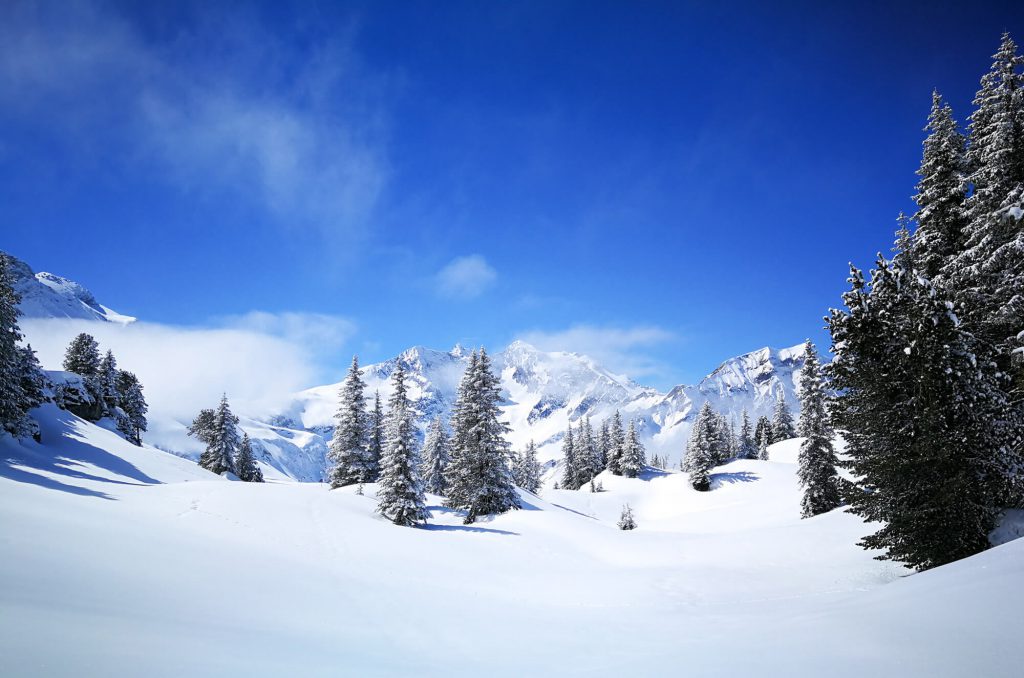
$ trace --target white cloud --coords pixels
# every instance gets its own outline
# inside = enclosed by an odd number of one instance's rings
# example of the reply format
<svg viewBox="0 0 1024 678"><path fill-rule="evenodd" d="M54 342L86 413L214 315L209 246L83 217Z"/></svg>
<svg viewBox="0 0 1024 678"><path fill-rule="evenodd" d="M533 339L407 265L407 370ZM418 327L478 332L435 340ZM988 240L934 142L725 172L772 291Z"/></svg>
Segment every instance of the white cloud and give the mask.
<svg viewBox="0 0 1024 678"><path fill-rule="evenodd" d="M494 268L489 265L482 255L475 254L456 258L439 271L436 277L437 290L441 295L452 298L471 299L479 296L495 282L497 274Z"/></svg>
<svg viewBox="0 0 1024 678"><path fill-rule="evenodd" d="M334 238L360 235L386 183L389 172L384 146L381 108L377 103L378 81L361 70L347 31L319 44L312 55L288 55L273 32L239 15L190 23L172 41L161 43L146 39L137 27L116 12L87 3L25 4L6 9L0 22L0 100L7 112L43 124L107 165L119 161L160 171L166 179L190 193L223 193L272 216L279 224L307 226ZM97 147L91 139L115 140L118 145Z"/></svg>
<svg viewBox="0 0 1024 678"><path fill-rule="evenodd" d="M636 379L658 375L660 381L665 381L665 376L672 371L664 362L650 355L648 350L676 339L673 333L656 326L640 326L628 328L602 327L582 324L558 331L548 331L534 330L521 333L516 337L544 351L568 351L588 356L610 371Z"/></svg>
<svg viewBox="0 0 1024 678"><path fill-rule="evenodd" d="M214 405L223 391L227 393L236 412L257 416L274 413L286 403L290 394L326 380L328 366L338 372L337 352L355 329L350 321L329 316L291 313L280 314L252 313L228 320L223 327L203 328L173 326L142 322L125 325L82 320L52 319L22 319L19 324L46 369L60 369L66 347L72 338L80 332L88 332L96 338L102 350L112 349L121 368L135 372L142 382L152 412L187 422L200 408Z"/></svg>

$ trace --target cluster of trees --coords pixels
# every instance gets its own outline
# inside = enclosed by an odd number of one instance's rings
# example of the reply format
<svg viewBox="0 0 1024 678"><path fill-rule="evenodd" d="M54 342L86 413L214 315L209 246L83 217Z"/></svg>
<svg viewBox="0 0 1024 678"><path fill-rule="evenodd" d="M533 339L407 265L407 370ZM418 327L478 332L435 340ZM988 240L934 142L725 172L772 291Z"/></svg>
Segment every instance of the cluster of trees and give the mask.
<svg viewBox="0 0 1024 678"><path fill-rule="evenodd" d="M627 429L623 429L621 414L617 410L609 420L603 421L596 436L589 417L580 421L576 429L570 424L563 439L563 470L561 484L562 489L576 490L592 482L597 475L605 470L617 475L636 478L646 466L646 453L638 438L635 422L631 420Z"/></svg>
<svg viewBox="0 0 1024 678"><path fill-rule="evenodd" d="M500 419L500 387L485 349L473 352L460 384L447 431L440 417L431 422L420 454L414 427L414 412L408 397L404 368L399 364L392 374L393 389L385 416L377 393L372 414L367 411L364 384L356 357L341 385L335 431L328 453L332 465L329 474L332 487L377 482L378 511L398 525L416 525L429 517L425 507L425 491L445 496L445 506L466 511L465 523L472 523L481 515L500 513L521 507L515 487L517 479L526 490L538 491L540 468L533 443L520 455L513 454L505 437L509 429Z"/></svg>
<svg viewBox="0 0 1024 678"><path fill-rule="evenodd" d="M39 439L39 426L29 415L29 411L45 401L46 378L31 347L18 344L23 338L18 323L20 298L13 287L10 260L8 254L0 253L0 428L18 438L29 437Z"/></svg>
<svg viewBox="0 0 1024 678"><path fill-rule="evenodd" d="M137 445L142 445L142 433L147 430L147 404L143 394L143 386L134 373L119 369L113 352L109 350L101 357L98 343L89 333L80 333L71 342L66 350L63 364L64 370L82 377L85 388L93 398L97 418L110 417L116 421L118 430L130 441Z"/></svg>
<svg viewBox="0 0 1024 678"><path fill-rule="evenodd" d="M202 409L188 428L188 433L206 445L205 451L201 454L199 465L216 474L229 472L246 482L264 482L263 474L255 458L251 441L247 433L240 434L238 428L239 418L231 412L226 393L216 408Z"/></svg>
<svg viewBox="0 0 1024 678"><path fill-rule="evenodd" d="M850 289L843 296L844 310L833 310L828 319L835 357L827 371L836 392L833 425L845 432L849 468L858 483L848 500L854 513L885 526L862 541L863 547L884 550L883 556L923 570L974 554L989 546L988 536L1003 506L1022 506L1022 440L1024 436L1024 161L1024 62L1010 36L1005 33L991 69L981 80L966 134L961 132L951 110L937 92L933 95L915 200L918 209L909 221L901 215L893 257L879 255L868 281L860 270L851 266Z"/></svg>
<svg viewBox="0 0 1024 678"><path fill-rule="evenodd" d="M746 410L742 412L739 429L722 414L715 412L708 401L704 403L691 430L690 438L680 467L689 474L690 485L697 491L710 491L710 473L713 468L732 459L768 459L768 446L776 442L795 437L793 417L781 390L777 398L772 421L762 415L752 429L750 418Z"/></svg>

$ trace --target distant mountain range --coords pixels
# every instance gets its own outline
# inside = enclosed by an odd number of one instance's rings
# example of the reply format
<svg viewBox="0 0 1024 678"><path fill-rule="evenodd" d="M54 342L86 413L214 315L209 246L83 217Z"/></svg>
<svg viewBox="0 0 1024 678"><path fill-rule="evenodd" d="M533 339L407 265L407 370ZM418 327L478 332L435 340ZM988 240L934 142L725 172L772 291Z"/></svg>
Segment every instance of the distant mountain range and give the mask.
<svg viewBox="0 0 1024 678"><path fill-rule="evenodd" d="M664 393L611 372L587 356L570 352L540 350L518 340L492 356L495 369L500 372L504 400L503 413L512 430L509 438L515 449L522 449L531 439L538 444L540 459L553 467L560 456L560 442L568 425L589 417L595 428L618 409L625 420L635 420L646 448L676 464L682 456L692 422L705 401L738 424L744 409L754 421L758 416L771 414L778 392L782 392L795 414L798 410L795 381L802 365L802 344L783 349L763 348L729 359L695 385L680 385ZM242 416L242 426L254 440L264 464L291 478L314 481L323 478L340 383L318 386L295 394L288 406L274 416L258 420ZM376 390L385 401L390 393L390 376L399 363L405 369L421 432L435 416L447 421L455 400L457 386L468 361L469 350L457 345L450 352L415 346L384 362L362 366L369 405ZM99 303L83 285L49 273L34 273L28 265L15 258L15 287L22 296L21 310L26 317L80 318L104 322L130 323L136 319L121 315ZM185 453L180 450L181 437L159 440L154 430L148 440L165 449L194 458L195 450Z"/></svg>

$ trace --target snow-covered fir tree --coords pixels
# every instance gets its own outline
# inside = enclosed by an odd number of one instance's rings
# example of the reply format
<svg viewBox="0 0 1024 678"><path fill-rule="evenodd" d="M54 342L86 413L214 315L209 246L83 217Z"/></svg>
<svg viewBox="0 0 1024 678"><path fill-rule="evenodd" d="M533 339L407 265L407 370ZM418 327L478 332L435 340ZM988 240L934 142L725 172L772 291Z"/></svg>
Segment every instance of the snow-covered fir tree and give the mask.
<svg viewBox="0 0 1024 678"><path fill-rule="evenodd" d="M81 333L75 337L67 348L63 364L64 370L92 379L98 375L101 361L97 342L89 333Z"/></svg>
<svg viewBox="0 0 1024 678"><path fill-rule="evenodd" d="M27 415L30 410L42 403L46 379L31 348L18 346L22 336L18 322L20 298L13 288L8 255L0 253L0 428L17 437L39 437L38 424Z"/></svg>
<svg viewBox="0 0 1024 678"><path fill-rule="evenodd" d="M630 505L626 502L623 506L618 523L619 530L632 530L637 527L633 513Z"/></svg>
<svg viewBox="0 0 1024 678"><path fill-rule="evenodd" d="M617 409L613 416L609 431L609 452L607 466L608 470L615 475L622 475L620 464L620 460L623 453L625 442L625 433L620 413Z"/></svg>
<svg viewBox="0 0 1024 678"><path fill-rule="evenodd" d="M755 433L754 440L757 451L757 458L763 460L768 460L768 447L775 442L773 439L771 423L767 417L761 415L758 419L755 429Z"/></svg>
<svg viewBox="0 0 1024 678"><path fill-rule="evenodd" d="M187 432L189 436L194 437L207 446L212 442L214 433L214 422L216 414L215 409L209 408L203 408L196 416L188 427Z"/></svg>
<svg viewBox="0 0 1024 678"><path fill-rule="evenodd" d="M597 438L597 445L599 456L599 469L603 470L608 467L609 457L609 451L611 448L611 439L609 425L608 419L606 419L601 422Z"/></svg>
<svg viewBox="0 0 1024 678"><path fill-rule="evenodd" d="M370 475L374 480L379 476L380 462L386 437L386 422L379 391L375 391L373 410L370 413L370 419L368 437L370 468Z"/></svg>
<svg viewBox="0 0 1024 678"><path fill-rule="evenodd" d="M776 402L771 425L771 438L773 442L778 442L796 437L796 432L794 427L792 414L785 399L784 391L780 389Z"/></svg>
<svg viewBox="0 0 1024 678"><path fill-rule="evenodd" d="M577 479L581 486L591 482L594 477L603 470L600 460L600 455L589 416L580 422L575 442L574 455L577 465L576 473Z"/></svg>
<svg viewBox="0 0 1024 678"><path fill-rule="evenodd" d="M425 491L437 495L444 495L446 490L445 472L451 459L449 438L440 417L435 417L432 421L425 438L422 457L421 474Z"/></svg>
<svg viewBox="0 0 1024 678"><path fill-rule="evenodd" d="M115 414L115 409L118 405L117 378L118 372L116 360L112 351L108 350L100 362L97 374L97 381L106 412L109 414Z"/></svg>
<svg viewBox="0 0 1024 678"><path fill-rule="evenodd" d="M235 462L235 466L239 479L245 482L256 482L261 483L265 481L261 470L255 458L252 447L251 441L247 433L244 433L241 440Z"/></svg>
<svg viewBox="0 0 1024 678"><path fill-rule="evenodd" d="M686 453L682 465L682 469L689 474L690 483L694 490L705 491L710 490L710 471L717 464L719 452L716 448L718 444L717 430L718 418L708 402L704 402L692 429Z"/></svg>
<svg viewBox="0 0 1024 678"><path fill-rule="evenodd" d="M563 438L562 451L563 459L562 480L561 485L562 489L573 490L577 489L583 484L579 480L577 466L575 437L573 433L573 427L570 423Z"/></svg>
<svg viewBox="0 0 1024 678"><path fill-rule="evenodd" d="M630 420L626 436L626 440L620 462L620 469L623 476L633 478L638 477L645 467L646 455L645 451L638 438L635 424L633 420Z"/></svg>
<svg viewBox="0 0 1024 678"><path fill-rule="evenodd" d="M329 446L328 458L333 464L329 475L332 488L353 484L372 482L374 478L368 431L369 420L367 415L364 391L365 385L361 375L357 356L353 356L351 365L339 391L339 408L336 413L334 433Z"/></svg>
<svg viewBox="0 0 1024 678"><path fill-rule="evenodd" d="M143 386L134 373L123 370L118 370L116 382L117 401L120 412L118 419L118 428L132 443L142 446L142 433L147 430L148 423L146 417L148 406L143 393Z"/></svg>
<svg viewBox="0 0 1024 678"><path fill-rule="evenodd" d="M518 456L514 470L514 477L516 485L529 492L536 494L539 492L541 485L541 466L538 460L535 442L531 440L524 451Z"/></svg>
<svg viewBox="0 0 1024 678"><path fill-rule="evenodd" d="M453 451L447 479L449 487L448 506L467 510L466 523L472 523L481 515L501 513L521 507L510 469L511 454L509 444L504 437L509 429L500 418L501 387L497 377L492 372L490 358L483 348L470 359L470 365L460 387L459 400L453 413Z"/></svg>
<svg viewBox="0 0 1024 678"><path fill-rule="evenodd" d="M938 275L952 258L963 250L966 216L963 207L967 186L965 174L965 137L959 131L951 109L936 90L932 96L932 105L926 129L929 133L923 144L923 155L921 165L917 172L920 178L914 198L918 208L913 218L918 225L915 234L916 246L920 253L922 271L931 278Z"/></svg>
<svg viewBox="0 0 1024 678"><path fill-rule="evenodd" d="M884 550L884 558L900 561L921 570L975 554L989 546L988 536L1021 468L1019 409L1012 407L1004 387L1005 375L998 370L988 345L964 329L949 305L922 273L879 258L868 285L859 269L851 269L851 289L842 296L847 310L833 310L829 320L835 357L828 369L836 394L835 422L845 432L848 466L864 491L850 493L851 511L868 521L885 525L861 542L867 548Z"/></svg>
<svg viewBox="0 0 1024 678"><path fill-rule="evenodd" d="M404 369L399 362L392 374L393 391L388 402L387 435L384 452L381 458L381 468L377 494L378 502L377 511L397 525L412 526L426 521L430 517L426 507L423 484L418 470L419 462L416 445L416 435L413 419L414 415L408 398Z"/></svg>
<svg viewBox="0 0 1024 678"><path fill-rule="evenodd" d="M203 430L203 434L209 438L207 447L200 457L199 465L218 475L226 472L230 472L238 475L235 462L240 443L240 438L237 428L238 418L231 412L226 394L222 398L220 404L213 412L212 421L208 422L209 428Z"/></svg>
<svg viewBox="0 0 1024 678"><path fill-rule="evenodd" d="M803 437L798 458L798 475L803 491L801 511L803 517L809 517L830 511L840 506L842 502L836 469L838 462L832 443L833 431L829 421L826 391L816 350L812 342L807 340L804 353L804 364L800 376L800 394L801 408L798 425L799 435Z"/></svg>
<svg viewBox="0 0 1024 678"><path fill-rule="evenodd" d="M758 450L754 440L753 430L747 410L745 408L742 412L741 423L738 436L738 456L743 459L756 459Z"/></svg>

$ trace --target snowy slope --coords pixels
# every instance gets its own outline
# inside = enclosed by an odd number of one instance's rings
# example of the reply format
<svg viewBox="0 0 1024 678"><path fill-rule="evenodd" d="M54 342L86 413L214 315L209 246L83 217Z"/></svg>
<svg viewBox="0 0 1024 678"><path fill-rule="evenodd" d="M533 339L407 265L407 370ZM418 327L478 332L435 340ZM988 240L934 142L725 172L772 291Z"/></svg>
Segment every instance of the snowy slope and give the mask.
<svg viewBox="0 0 1024 678"><path fill-rule="evenodd" d="M124 324L134 322L135 318L120 314L100 304L89 290L80 284L57 275L45 272L34 273L29 265L12 255L8 255L13 263L12 271L15 289L21 297L20 309L24 318L68 318L94 320L120 323Z"/></svg>
<svg viewBox="0 0 1024 678"><path fill-rule="evenodd" d="M770 414L778 392L783 392L795 413L799 409L794 384L801 365L802 345L780 350L765 348L728 360L695 386L679 386L665 394L608 371L586 356L567 352L544 352L518 340L493 357L495 369L500 371L505 401L502 412L512 429L509 440L520 450L530 439L538 443L540 459L550 461L560 457L559 443L567 426L589 416L595 426L619 409L626 419L636 419L647 450L678 462L694 418L705 401L710 401L715 409L738 421L745 408L752 418ZM409 394L420 416L419 425L424 430L431 417L442 416L446 421L454 403L457 386L468 360L468 351L459 346L447 352L414 346L392 360L362 367L369 399L378 389L385 400L390 393L389 376L400 361L413 384ZM269 421L287 430L312 432L318 436L320 445L330 437L340 384L329 384L298 393L288 409Z"/></svg>
<svg viewBox="0 0 1024 678"><path fill-rule="evenodd" d="M692 493L683 474L660 474L642 479L605 478L606 493L550 491L542 498L525 495L526 509L468 527L432 500L433 519L428 529L397 528L374 515L373 485L364 496L318 484L285 482L260 485L227 482L173 456L128 445L108 432L50 407L42 410L44 445L0 440L0 650L5 674L61 676L349 675L500 676L544 675L831 676L1020 676L1015 621L1024 602L1024 541L1014 541L967 560L917 576L873 558L854 544L870 528L842 511L800 521L793 464L744 460L717 470L714 492ZM622 533L611 524L627 499L636 510L639 529Z"/></svg>

